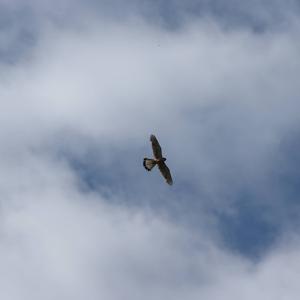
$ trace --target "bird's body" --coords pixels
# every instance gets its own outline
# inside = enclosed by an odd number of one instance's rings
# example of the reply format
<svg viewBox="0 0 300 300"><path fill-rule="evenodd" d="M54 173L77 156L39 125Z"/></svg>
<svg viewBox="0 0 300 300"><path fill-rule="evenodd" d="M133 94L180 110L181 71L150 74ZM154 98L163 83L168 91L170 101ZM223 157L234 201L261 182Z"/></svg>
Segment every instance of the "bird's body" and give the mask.
<svg viewBox="0 0 300 300"><path fill-rule="evenodd" d="M165 165L166 158L162 156L162 151L160 145L158 141L154 135L150 135L150 140L152 144L152 148L154 157L153 159L148 158L144 158L143 165L147 171L150 171L157 165L161 173L166 180L166 182L170 185L174 184L173 183L173 182L170 171L166 164Z"/></svg>

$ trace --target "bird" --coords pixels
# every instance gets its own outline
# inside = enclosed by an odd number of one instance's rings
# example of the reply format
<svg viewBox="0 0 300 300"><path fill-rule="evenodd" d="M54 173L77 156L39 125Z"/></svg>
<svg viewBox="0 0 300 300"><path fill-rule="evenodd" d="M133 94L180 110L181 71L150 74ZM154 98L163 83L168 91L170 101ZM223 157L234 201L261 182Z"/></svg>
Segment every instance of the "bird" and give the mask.
<svg viewBox="0 0 300 300"><path fill-rule="evenodd" d="M155 135L151 134L150 137L150 141L151 141L154 158L149 158L145 157L143 161L143 165L146 170L150 171L157 165L162 175L165 179L168 184L171 185L173 184L171 173L168 167L165 163L166 159L167 158L163 157L161 148L159 143Z"/></svg>

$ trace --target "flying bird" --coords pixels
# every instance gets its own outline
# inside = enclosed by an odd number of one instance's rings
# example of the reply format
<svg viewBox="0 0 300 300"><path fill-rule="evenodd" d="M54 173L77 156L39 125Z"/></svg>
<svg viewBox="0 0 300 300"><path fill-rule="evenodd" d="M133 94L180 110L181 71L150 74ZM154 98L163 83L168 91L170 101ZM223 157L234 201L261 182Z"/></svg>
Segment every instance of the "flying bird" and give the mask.
<svg viewBox="0 0 300 300"><path fill-rule="evenodd" d="M165 165L166 158L162 156L162 151L159 143L157 139L154 135L150 135L150 140L152 144L152 148L154 157L153 159L147 158L145 157L143 161L143 165L147 171L150 171L157 165L162 175L165 179L168 184L172 186L173 182L170 171L166 164Z"/></svg>

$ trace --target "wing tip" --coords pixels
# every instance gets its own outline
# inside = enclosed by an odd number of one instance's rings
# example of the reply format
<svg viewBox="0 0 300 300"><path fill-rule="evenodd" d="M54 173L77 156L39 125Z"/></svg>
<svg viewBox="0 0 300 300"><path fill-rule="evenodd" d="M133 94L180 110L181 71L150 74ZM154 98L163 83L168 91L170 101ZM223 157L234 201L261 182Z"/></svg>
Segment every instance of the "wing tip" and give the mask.
<svg viewBox="0 0 300 300"><path fill-rule="evenodd" d="M173 180L166 180L167 184L169 184L171 187L173 184Z"/></svg>

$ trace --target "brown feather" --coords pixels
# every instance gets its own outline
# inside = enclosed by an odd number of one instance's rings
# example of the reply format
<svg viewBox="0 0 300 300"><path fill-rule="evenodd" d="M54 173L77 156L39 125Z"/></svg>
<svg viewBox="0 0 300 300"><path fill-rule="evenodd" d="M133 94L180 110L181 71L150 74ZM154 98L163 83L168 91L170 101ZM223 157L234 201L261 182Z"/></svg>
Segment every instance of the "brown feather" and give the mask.
<svg viewBox="0 0 300 300"><path fill-rule="evenodd" d="M154 135L151 135L150 138L150 140L152 144L153 154L156 160L157 159L162 159L162 151L160 145L158 141Z"/></svg>
<svg viewBox="0 0 300 300"><path fill-rule="evenodd" d="M162 161L158 162L158 167L161 173L166 180L166 182L170 185L174 184L173 183L173 182L170 170L169 169L166 164Z"/></svg>

